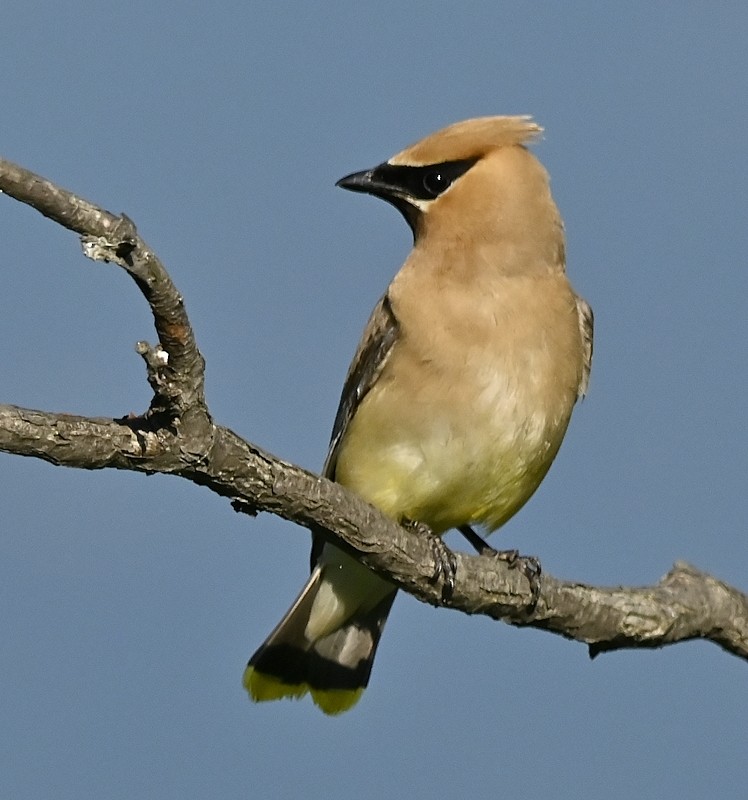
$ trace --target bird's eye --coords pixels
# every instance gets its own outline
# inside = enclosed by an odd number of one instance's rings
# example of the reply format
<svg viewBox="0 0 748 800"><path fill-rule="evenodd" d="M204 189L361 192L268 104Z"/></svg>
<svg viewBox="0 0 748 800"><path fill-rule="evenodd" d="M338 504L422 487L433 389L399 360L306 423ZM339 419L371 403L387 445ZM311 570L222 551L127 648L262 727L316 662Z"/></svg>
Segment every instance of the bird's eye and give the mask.
<svg viewBox="0 0 748 800"><path fill-rule="evenodd" d="M426 173L423 178L423 186L427 193L433 197L436 197L448 188L452 181L440 170L434 170Z"/></svg>
<svg viewBox="0 0 748 800"><path fill-rule="evenodd" d="M343 183L344 188L351 188L355 191L367 191L382 197L395 204L408 203L417 208L417 204L413 202L418 200L431 201L438 197L448 189L476 163L477 157L418 166L384 163L378 166L372 171L366 188Z"/></svg>

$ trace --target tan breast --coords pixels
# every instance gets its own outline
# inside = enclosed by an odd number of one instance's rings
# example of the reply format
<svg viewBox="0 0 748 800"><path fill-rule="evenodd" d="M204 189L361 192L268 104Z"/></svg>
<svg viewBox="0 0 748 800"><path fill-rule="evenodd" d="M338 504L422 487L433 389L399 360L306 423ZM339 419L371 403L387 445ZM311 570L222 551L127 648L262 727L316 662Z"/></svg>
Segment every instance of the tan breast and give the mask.
<svg viewBox="0 0 748 800"><path fill-rule="evenodd" d="M506 276L471 270L471 275L433 272L420 287L420 275L406 264L391 286L390 297L402 334L376 386L366 395L349 427L339 455L337 478L392 516L422 520L438 531L468 523L482 523L493 529L504 522L531 496L550 466L566 430L582 376L581 340L574 296L563 272Z"/></svg>

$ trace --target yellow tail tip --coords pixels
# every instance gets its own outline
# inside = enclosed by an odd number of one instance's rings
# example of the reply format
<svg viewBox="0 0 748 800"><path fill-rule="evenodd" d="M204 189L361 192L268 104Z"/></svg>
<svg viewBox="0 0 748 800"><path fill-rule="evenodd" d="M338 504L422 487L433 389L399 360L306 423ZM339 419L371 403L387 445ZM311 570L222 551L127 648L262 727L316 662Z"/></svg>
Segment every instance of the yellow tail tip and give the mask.
<svg viewBox="0 0 748 800"><path fill-rule="evenodd" d="M330 690L310 689L311 695L314 702L326 715L337 715L346 712L358 702L363 692L363 687L351 690L335 689Z"/></svg>
<svg viewBox="0 0 748 800"><path fill-rule="evenodd" d="M243 677L243 685L253 702L273 701L285 698L299 699L310 692L315 704L327 715L338 715L348 710L357 703L363 692L363 687L352 689L332 689L324 690L311 688L307 683L293 684L285 683L275 676L260 672L251 665L245 669Z"/></svg>
<svg viewBox="0 0 748 800"><path fill-rule="evenodd" d="M306 684L286 684L276 677L265 673L259 672L252 666L247 666L243 676L243 685L254 702L261 702L277 700L287 697L297 699L301 698L310 690Z"/></svg>

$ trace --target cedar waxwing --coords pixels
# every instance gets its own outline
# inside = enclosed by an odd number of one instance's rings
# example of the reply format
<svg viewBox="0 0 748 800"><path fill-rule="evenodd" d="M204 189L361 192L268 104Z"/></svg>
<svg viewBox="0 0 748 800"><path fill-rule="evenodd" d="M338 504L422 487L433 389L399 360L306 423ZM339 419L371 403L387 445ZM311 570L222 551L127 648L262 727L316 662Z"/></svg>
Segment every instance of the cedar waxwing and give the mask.
<svg viewBox="0 0 748 800"><path fill-rule="evenodd" d="M592 356L593 317L589 305L575 294L566 276L563 224L550 192L547 172L525 146L542 131L529 117L486 117L459 122L431 135L373 169L343 177L336 185L385 199L401 212L414 233L414 248L372 313L346 377L323 474L351 489L395 520L423 523L436 534L477 524L490 532L503 524L527 502L549 469L564 436L575 402L586 392ZM375 652L397 588L318 535L313 536L311 577L284 618L250 660L244 675L244 685L255 702L309 694L324 713L337 714L353 706L367 685Z"/></svg>

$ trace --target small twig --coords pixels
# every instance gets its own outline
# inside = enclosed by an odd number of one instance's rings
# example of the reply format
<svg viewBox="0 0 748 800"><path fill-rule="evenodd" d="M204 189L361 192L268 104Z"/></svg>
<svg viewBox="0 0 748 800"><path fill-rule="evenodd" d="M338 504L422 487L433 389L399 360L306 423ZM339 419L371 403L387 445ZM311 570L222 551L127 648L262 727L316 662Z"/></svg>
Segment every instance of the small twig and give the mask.
<svg viewBox="0 0 748 800"><path fill-rule="evenodd" d="M204 361L198 350L193 332L180 295L162 264L138 234L134 223L124 214L117 216L25 169L8 161L0 160L0 190L9 196L36 209L47 218L80 235L84 254L92 260L115 263L124 269L133 279L150 306L161 348L168 354L168 361L160 367L152 410L179 416L186 411L207 417L204 395Z"/></svg>

